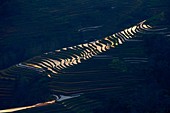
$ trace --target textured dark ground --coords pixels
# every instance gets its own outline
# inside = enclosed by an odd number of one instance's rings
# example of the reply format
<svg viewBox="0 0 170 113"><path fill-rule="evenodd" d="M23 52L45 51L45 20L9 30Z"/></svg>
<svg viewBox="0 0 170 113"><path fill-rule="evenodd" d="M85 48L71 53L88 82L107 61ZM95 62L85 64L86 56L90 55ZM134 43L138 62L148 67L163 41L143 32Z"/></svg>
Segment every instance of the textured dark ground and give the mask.
<svg viewBox="0 0 170 113"><path fill-rule="evenodd" d="M137 23L145 19L149 19L151 24L156 26L168 28L170 24L169 19L169 0L160 1L162 0L129 0L131 1L123 0L76 0L72 1L66 0L36 0L32 1L26 0L1 0L0 3L0 69L4 69L37 55L64 47L71 46L104 37ZM105 53L105 55L111 56L111 58L103 59L93 59L79 66L65 70L69 72L78 72L90 70L92 71L101 70L97 73L87 72L80 74L76 74L69 77L64 76L60 78L60 81L74 81L85 80L83 76L87 75L87 80L92 80L103 79L102 74L112 78L121 76L123 78L115 79L111 79L116 85L116 82L127 83L128 85L120 90L103 91L102 93L88 93L78 101L73 100L72 104L76 106L74 110L69 110L61 104L27 111L28 112L47 112L56 113L58 112L79 113L142 113L146 112L151 113L170 113L170 59L169 61L170 53L170 34L168 29L166 32L152 34L141 37L142 42L128 42L122 46ZM148 58L148 63L131 63L127 61L126 57L137 57ZM29 100L33 99L33 103L39 100L34 99L42 92L34 93L38 90L28 90L28 93L33 93L26 98ZM93 103L96 108L90 111L84 111L81 109L89 109L86 103L90 100L94 100L97 101ZM136 85L128 83L125 76L131 77L131 79L145 79L141 82L136 81ZM24 105L31 102L25 100L19 104ZM26 93L20 92L21 95L27 95ZM87 27L95 27L94 29L90 29ZM81 86L85 87L86 84ZM105 72L104 70L110 70ZM80 77L76 79L78 75Z"/></svg>
<svg viewBox="0 0 170 113"><path fill-rule="evenodd" d="M123 0L119 1L109 0L101 1L95 0L91 1L87 0L83 1L80 0L72 1L63 0L63 1L44 0L31 2L26 0L1 0L0 7L0 16L1 14L0 23L0 29L1 39L0 43L1 47L0 56L1 61L0 64L0 69L3 69L37 55L49 51L59 48L77 44L86 40L90 41L96 38L101 38L126 27L139 22L142 20L147 19L153 16L161 13L165 16L168 16L168 3L165 1L155 0L157 1L148 0L150 1L138 0L133 0L129 1ZM83 32L78 32L79 29L92 26L102 26L95 30ZM169 22L168 19L165 21ZM165 17L160 17L163 19ZM165 22L161 24L166 24Z"/></svg>

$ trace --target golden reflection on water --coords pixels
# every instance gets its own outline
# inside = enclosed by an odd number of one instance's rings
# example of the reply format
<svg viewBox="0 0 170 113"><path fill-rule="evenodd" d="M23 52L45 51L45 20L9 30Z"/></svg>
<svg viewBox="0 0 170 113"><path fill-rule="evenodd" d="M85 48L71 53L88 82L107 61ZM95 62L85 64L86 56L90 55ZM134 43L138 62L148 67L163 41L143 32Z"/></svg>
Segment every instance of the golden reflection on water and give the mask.
<svg viewBox="0 0 170 113"><path fill-rule="evenodd" d="M49 101L42 103L38 103L34 105L22 107L13 108L2 110L0 110L0 113L8 113L18 111L32 108L46 106L52 104L53 104L57 101L55 100L51 100L53 101Z"/></svg>

